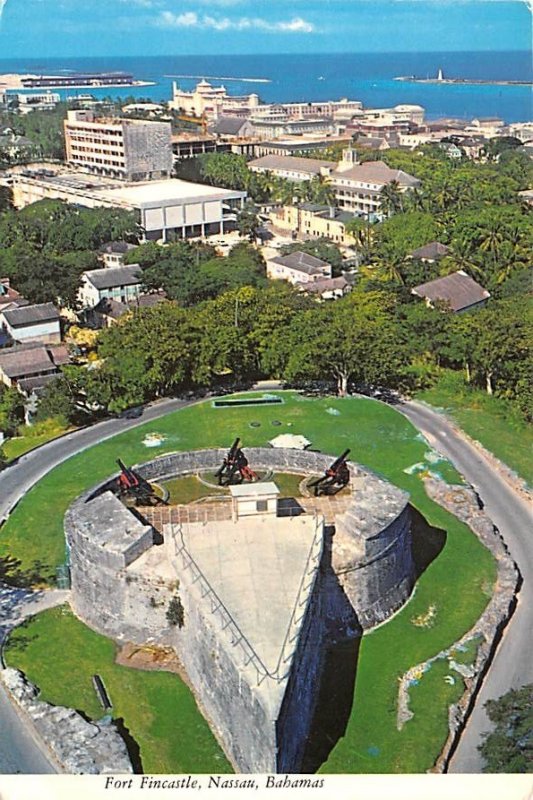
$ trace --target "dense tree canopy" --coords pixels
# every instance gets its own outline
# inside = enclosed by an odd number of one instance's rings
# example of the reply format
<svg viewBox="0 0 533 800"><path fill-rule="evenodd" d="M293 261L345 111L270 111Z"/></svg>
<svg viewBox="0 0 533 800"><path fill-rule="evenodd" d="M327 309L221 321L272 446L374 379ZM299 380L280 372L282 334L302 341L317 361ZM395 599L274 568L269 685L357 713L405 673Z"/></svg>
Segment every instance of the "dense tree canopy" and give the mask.
<svg viewBox="0 0 533 800"><path fill-rule="evenodd" d="M489 773L531 773L533 769L533 685L529 684L518 689L512 690L497 700L490 700L485 704L489 718L496 728L485 737L479 748L486 763L483 771Z"/></svg>

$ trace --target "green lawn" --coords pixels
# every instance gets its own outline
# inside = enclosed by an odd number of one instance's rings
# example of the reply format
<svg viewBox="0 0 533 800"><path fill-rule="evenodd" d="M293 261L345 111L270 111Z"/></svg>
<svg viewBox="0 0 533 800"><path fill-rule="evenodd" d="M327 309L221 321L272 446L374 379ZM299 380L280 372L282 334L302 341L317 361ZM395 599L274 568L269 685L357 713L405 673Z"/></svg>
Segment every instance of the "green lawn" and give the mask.
<svg viewBox="0 0 533 800"><path fill-rule="evenodd" d="M95 720L104 714L92 685L92 675L98 673L102 677L113 706L113 717L123 720L125 726L140 748L143 771L147 773L176 772L232 772L231 767L198 709L189 688L174 673L137 670L114 664L116 646L113 642L87 628L65 606L41 613L12 633L5 651L6 664L23 670L31 681L41 688L40 698L49 702L75 708Z"/></svg>
<svg viewBox="0 0 533 800"><path fill-rule="evenodd" d="M66 430L63 428L44 432L40 434L34 435L17 436L6 440L2 446L2 448L8 461L11 461L23 455L33 449L66 433Z"/></svg>
<svg viewBox="0 0 533 800"><path fill-rule="evenodd" d="M444 410L466 432L512 469L531 486L533 486L533 428L520 417L508 402L499 398L491 397L480 391L470 391L463 384L444 380L434 388L418 394L417 399Z"/></svg>
<svg viewBox="0 0 533 800"><path fill-rule="evenodd" d="M169 504L187 504L208 496L229 496L229 489L222 487L211 487L204 484L195 476L185 476L183 477L160 482L160 486L169 491ZM301 495L299 485L305 476L284 473L276 474L271 477L279 489L281 498L292 497L297 497ZM213 473L203 473L202 477L211 484L217 484L217 479Z"/></svg>
<svg viewBox="0 0 533 800"><path fill-rule="evenodd" d="M368 466L411 493L412 504L422 513L430 525L447 531L446 545L419 580L415 594L407 606L387 624L363 638L358 665L355 700L345 737L339 741L322 769L335 772L422 772L431 767L446 737L446 703L459 690L438 679L436 668L423 678L418 689L423 699L416 709L417 697L412 697L415 716L399 734L396 730L397 676L451 644L469 630L486 605L496 575L495 561L466 526L428 499L419 476L405 472L417 463L421 469L437 472L450 482L461 480L448 462L436 462L427 444L407 420L390 407L365 398L333 398L311 399L283 392L284 406L213 409L210 401L184 409L98 445L53 470L22 501L0 533L2 551L20 559L26 569L37 559L45 562L50 573L63 558L62 518L67 506L80 491L115 471L115 458L120 457L127 463L141 462L164 452L198 447L229 446L238 434L245 446L262 445L282 431L303 434L312 441L312 447L335 455L350 446L351 458ZM40 672L49 670L61 699L67 690L53 678L53 659L32 660L34 681L41 686ZM437 607L432 627L419 628L410 620L425 613L431 604ZM167 437L160 447L147 450L142 442L146 433L160 433ZM179 771L183 765L169 757L164 766L169 771ZM156 717L167 712L158 701L153 710ZM69 651L68 634L62 640L63 651ZM138 730L144 725L130 720L129 725ZM139 689L139 703L145 702L144 690ZM272 426L272 420L282 420L283 426Z"/></svg>

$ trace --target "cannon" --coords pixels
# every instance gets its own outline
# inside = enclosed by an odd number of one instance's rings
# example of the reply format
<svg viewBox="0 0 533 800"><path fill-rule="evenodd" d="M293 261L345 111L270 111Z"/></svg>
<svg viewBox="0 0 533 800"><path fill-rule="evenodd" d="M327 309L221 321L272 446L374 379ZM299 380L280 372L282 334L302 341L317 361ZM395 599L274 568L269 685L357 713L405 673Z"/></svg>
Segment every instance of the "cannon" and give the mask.
<svg viewBox="0 0 533 800"><path fill-rule="evenodd" d="M240 439L236 438L232 446L223 460L222 464L215 474L218 479L219 485L224 486L230 485L238 475L240 482L245 481L254 481L258 479L257 474L249 467L249 463L240 446Z"/></svg>
<svg viewBox="0 0 533 800"><path fill-rule="evenodd" d="M133 499L136 505L144 506L149 505L154 506L164 504L163 499L158 496L149 482L131 468L127 467L121 459L117 459L117 464L121 471L116 483L119 497L125 498L128 497Z"/></svg>
<svg viewBox="0 0 533 800"><path fill-rule="evenodd" d="M347 485L350 479L350 474L348 466L346 462L350 449L346 449L329 467L325 472L323 476L309 483L309 488L313 488L315 497L322 495L330 495L335 494Z"/></svg>

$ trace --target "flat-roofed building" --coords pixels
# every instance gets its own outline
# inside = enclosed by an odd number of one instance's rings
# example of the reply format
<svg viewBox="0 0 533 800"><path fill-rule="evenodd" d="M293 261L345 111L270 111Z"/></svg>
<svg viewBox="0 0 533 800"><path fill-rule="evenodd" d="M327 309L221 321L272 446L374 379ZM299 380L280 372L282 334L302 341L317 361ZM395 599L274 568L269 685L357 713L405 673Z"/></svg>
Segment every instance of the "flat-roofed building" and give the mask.
<svg viewBox="0 0 533 800"><path fill-rule="evenodd" d="M19 208L42 199L60 199L70 203L92 208L101 207L114 207L137 211L139 221L147 240L167 239L169 232L181 238L200 237L223 233L235 228L237 213L243 206L247 195L244 191L229 190L176 179L145 182L129 183L80 172L55 172L51 170L27 171L15 175L13 181L14 204Z"/></svg>
<svg viewBox="0 0 533 800"><path fill-rule="evenodd" d="M266 263L267 277L272 279L285 280L294 285L299 284L303 284L332 277L332 269L331 265L321 259L301 251L297 251L284 256L278 256L267 259Z"/></svg>
<svg viewBox="0 0 533 800"><path fill-rule="evenodd" d="M111 117L107 118L97 117L93 111L85 110L70 110L64 124L67 162L74 166L88 169L96 173L131 181L159 179L169 176L172 172L173 165L171 135L171 123L158 121Z"/></svg>
<svg viewBox="0 0 533 800"><path fill-rule="evenodd" d="M60 318L57 308L51 303L32 305L25 305L0 311L0 324L12 340L21 343L30 342L57 343L61 341Z"/></svg>

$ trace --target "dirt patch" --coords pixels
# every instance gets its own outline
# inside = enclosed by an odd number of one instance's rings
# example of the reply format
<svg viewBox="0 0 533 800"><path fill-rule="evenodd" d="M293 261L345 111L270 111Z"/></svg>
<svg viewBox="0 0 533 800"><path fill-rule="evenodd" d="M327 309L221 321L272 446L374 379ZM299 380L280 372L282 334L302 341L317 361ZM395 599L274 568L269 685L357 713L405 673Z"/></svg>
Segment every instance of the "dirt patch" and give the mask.
<svg viewBox="0 0 533 800"><path fill-rule="evenodd" d="M131 643L126 643L118 649L115 661L119 665L142 670L153 670L173 672L179 675L184 681L188 683L185 668L173 649L169 647L150 645L138 645Z"/></svg>

